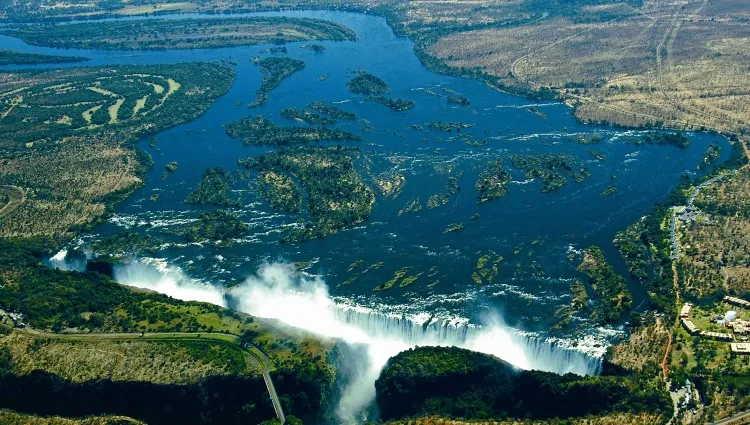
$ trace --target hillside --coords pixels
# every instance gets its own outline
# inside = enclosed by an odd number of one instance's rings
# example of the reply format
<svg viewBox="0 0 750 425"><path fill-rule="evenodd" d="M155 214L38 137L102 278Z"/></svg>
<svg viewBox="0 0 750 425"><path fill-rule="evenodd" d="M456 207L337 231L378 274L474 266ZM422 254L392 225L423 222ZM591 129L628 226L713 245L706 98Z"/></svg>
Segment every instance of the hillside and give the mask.
<svg viewBox="0 0 750 425"><path fill-rule="evenodd" d="M561 375L537 371L522 371L495 357L454 347L419 347L401 353L390 359L376 383L377 403L385 419L435 415L448 418L495 419L510 417L521 418L577 418L615 413L643 413L671 415L671 404L660 382L633 377L581 377L573 374Z"/></svg>

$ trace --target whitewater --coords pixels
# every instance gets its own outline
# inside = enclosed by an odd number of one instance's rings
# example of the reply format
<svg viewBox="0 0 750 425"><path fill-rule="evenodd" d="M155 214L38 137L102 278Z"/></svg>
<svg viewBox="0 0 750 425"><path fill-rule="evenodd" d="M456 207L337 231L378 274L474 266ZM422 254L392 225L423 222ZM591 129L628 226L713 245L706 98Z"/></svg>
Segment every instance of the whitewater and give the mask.
<svg viewBox="0 0 750 425"><path fill-rule="evenodd" d="M482 324L474 324L465 318L455 317L436 317L427 313L410 315L380 312L374 309L349 302L343 303L332 297L322 276L297 271L291 263L268 263L241 284L230 288L216 287L186 276L179 267L174 266L161 259L144 258L136 262L117 266L114 271L114 279L122 284L158 292L181 300L206 302L246 313L257 317L277 320L289 326L364 348L366 359L358 359L357 374L343 390L337 414L343 424L360 423L363 413L373 404L375 397L375 382L390 357L415 346L456 346L496 356L519 368L527 370L535 369L563 374L596 375L601 367L602 346L596 341L580 341L577 347L572 346L570 340L543 338L508 327L498 314L486 317ZM50 260L53 265L63 259L58 255Z"/></svg>

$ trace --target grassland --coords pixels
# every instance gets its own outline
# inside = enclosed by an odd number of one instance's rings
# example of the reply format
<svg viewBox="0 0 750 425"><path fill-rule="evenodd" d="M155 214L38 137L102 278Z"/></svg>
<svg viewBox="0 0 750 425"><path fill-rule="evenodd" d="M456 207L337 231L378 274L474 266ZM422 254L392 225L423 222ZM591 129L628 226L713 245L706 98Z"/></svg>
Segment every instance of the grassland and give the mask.
<svg viewBox="0 0 750 425"><path fill-rule="evenodd" d="M353 40L357 37L350 29L332 22L315 19L275 17L245 17L202 20L194 19L185 19L173 20L157 19L126 21L110 21L69 25L50 24L44 25L24 25L2 30L0 33L19 38L33 45L63 48L125 50L210 48L317 40Z"/></svg>
<svg viewBox="0 0 750 425"><path fill-rule="evenodd" d="M206 110L214 99L227 91L234 78L233 70L214 64L193 63L188 64L94 68L77 68L61 70L5 72L0 85L0 185L17 187L24 192L23 201L10 212L3 212L4 218L0 223L0 236L62 236L87 226L104 216L110 207L140 185L143 173L151 164L150 157L132 147L137 139L194 118Z"/></svg>

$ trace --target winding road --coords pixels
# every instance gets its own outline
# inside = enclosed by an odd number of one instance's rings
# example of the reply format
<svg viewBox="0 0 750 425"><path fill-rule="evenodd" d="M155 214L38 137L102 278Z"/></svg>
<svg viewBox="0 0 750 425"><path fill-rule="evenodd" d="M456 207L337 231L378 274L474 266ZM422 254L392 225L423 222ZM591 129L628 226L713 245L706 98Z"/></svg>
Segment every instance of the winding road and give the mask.
<svg viewBox="0 0 750 425"><path fill-rule="evenodd" d="M262 350L251 343L241 344L239 336L231 334L219 333L156 332L152 333L105 333L71 334L48 333L29 328L21 329L14 330L36 338L64 340L91 341L122 341L145 340L187 340L204 341L209 340L221 344L229 344L240 348L256 361L261 367L261 372L277 417L282 425L285 424L285 417L281 403L270 375L271 367L271 361Z"/></svg>

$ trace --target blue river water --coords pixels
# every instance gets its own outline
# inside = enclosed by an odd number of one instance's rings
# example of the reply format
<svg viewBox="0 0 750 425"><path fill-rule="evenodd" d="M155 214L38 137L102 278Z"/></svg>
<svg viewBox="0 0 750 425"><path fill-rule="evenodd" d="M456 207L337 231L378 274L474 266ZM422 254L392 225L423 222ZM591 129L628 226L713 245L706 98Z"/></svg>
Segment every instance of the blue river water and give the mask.
<svg viewBox="0 0 750 425"><path fill-rule="evenodd" d="M645 132L578 124L569 105L555 102L536 102L498 92L477 81L431 73L415 57L411 40L396 37L383 18L355 13L313 11L281 13L286 16L314 17L340 22L357 32L357 42L319 42L327 48L320 53L298 47L304 43L287 44L288 56L304 60L307 65L271 92L265 106L247 109L261 81L259 70L248 58L265 55L269 46L157 51L100 51L34 47L10 37L0 37L2 47L30 52L87 56L91 61L66 67L226 60L236 62L237 79L228 94L218 99L202 117L159 133L156 151L144 139L138 146L152 154L155 165L147 174L144 186L116 208L114 216L82 239L88 241L128 230L158 235L171 225L193 219L207 208L182 203L197 185L205 168L218 166L234 171L240 158L269 152L271 148L246 147L226 135L223 126L249 114L260 114L282 125L298 125L279 116L281 108L306 106L309 102L323 100L356 114L361 121L341 122L335 126L362 135L363 142L347 142L362 149L360 164L371 161L373 173L398 172L407 179L402 193L394 198L378 195L369 220L324 239L295 244L279 244L282 226L296 223L298 216L275 213L248 183L234 185L232 195L242 200L244 207L233 210L251 227L248 235L226 248L175 243L165 247L155 257L206 285L229 286L240 283L268 262L312 262L308 272L323 276L335 300L390 312L458 316L478 322L485 313L496 312L510 325L529 332L548 332L558 308L570 302L570 281L585 277L576 271L582 248L600 245L611 263L624 274L623 262L612 245L615 234L644 215L677 184L684 173L694 174L709 143L721 145L723 162L731 149L722 137L706 134L690 134L692 145L684 150L671 146L637 145L627 140ZM474 186L484 164L500 155L510 165L507 154L567 153L578 159L593 175L582 183L569 182L559 191L541 194L539 181L527 181L519 170L511 169L514 178L507 196L478 206ZM417 105L407 112L396 112L348 91L345 83L360 69L384 79L392 90L389 96L410 99ZM408 202L418 196L424 205L431 194L445 193L448 176L460 172L459 189L444 206L398 215ZM489 142L482 146L470 146L451 133L414 129L412 125L438 120L473 124L461 132ZM476 285L472 279L480 255L503 256L493 284ZM372 289L392 278L397 270L407 267L409 275L422 275L410 286L375 293ZM365 267L382 262L382 266L344 285L354 273L349 266L362 259ZM471 100L469 107L453 105L445 99L452 91ZM600 144L579 144L576 139L596 133L604 137ZM179 170L162 180L163 167L171 161L179 162ZM630 282L636 305L643 304L643 289ZM448 225L460 222L466 225L463 231L442 233ZM619 191L603 198L601 192L615 183ZM369 175L360 167L362 179L378 192ZM588 153L592 149L607 156L601 162ZM157 193L161 196L153 202L148 198ZM35 68L10 66L1 69Z"/></svg>

